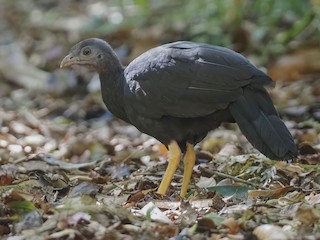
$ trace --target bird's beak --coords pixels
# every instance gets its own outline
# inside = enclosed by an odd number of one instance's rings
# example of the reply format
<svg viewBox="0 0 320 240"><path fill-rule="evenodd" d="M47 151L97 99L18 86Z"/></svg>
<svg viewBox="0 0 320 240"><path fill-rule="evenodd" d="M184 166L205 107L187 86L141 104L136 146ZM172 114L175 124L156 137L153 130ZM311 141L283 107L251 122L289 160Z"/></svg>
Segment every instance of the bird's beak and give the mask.
<svg viewBox="0 0 320 240"><path fill-rule="evenodd" d="M74 57L73 54L69 53L71 54L69 54L66 56L64 58L61 62L60 64L60 68L70 67L71 66L75 64L79 64L79 59L78 57Z"/></svg>

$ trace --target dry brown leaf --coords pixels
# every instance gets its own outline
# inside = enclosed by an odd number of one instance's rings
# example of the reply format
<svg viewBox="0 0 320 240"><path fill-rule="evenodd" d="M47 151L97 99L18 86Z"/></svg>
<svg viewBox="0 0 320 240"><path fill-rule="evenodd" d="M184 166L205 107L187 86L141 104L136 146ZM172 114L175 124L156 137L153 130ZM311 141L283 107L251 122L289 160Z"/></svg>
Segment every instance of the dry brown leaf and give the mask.
<svg viewBox="0 0 320 240"><path fill-rule="evenodd" d="M295 218L301 222L303 226L311 226L319 221L320 217L320 216L316 214L316 210L313 208L309 206L303 205L301 205L298 209L295 215Z"/></svg>
<svg viewBox="0 0 320 240"><path fill-rule="evenodd" d="M125 207L129 207L126 205L129 204L131 206L135 204L139 201L145 197L145 195L143 191L140 191L130 196L125 205Z"/></svg>
<svg viewBox="0 0 320 240"><path fill-rule="evenodd" d="M1 174L0 177L0 186L9 185L13 183L14 179L12 175L5 174Z"/></svg>
<svg viewBox="0 0 320 240"><path fill-rule="evenodd" d="M216 228L216 224L212 221L214 220L205 217L204 218L200 218L198 221L198 230L203 231L209 231Z"/></svg>
<svg viewBox="0 0 320 240"><path fill-rule="evenodd" d="M308 155L317 154L317 150L310 145L311 144L307 142L303 142L299 144L299 155Z"/></svg>
<svg viewBox="0 0 320 240"><path fill-rule="evenodd" d="M304 129L304 130L299 132L299 133L296 137L296 139L300 142L316 142L318 138L318 134L316 130L314 129Z"/></svg>
<svg viewBox="0 0 320 240"><path fill-rule="evenodd" d="M110 176L96 176L98 177L93 177L92 180L92 182L99 184L105 184L109 182L110 180Z"/></svg>
<svg viewBox="0 0 320 240"><path fill-rule="evenodd" d="M310 197L310 200L309 198L308 203L312 206L314 206L316 204L320 204L320 194L316 194L316 195Z"/></svg>
<svg viewBox="0 0 320 240"><path fill-rule="evenodd" d="M277 202L281 205L290 205L288 204L303 202L305 198L305 194L302 192L294 191L289 193L285 196L278 199L280 200Z"/></svg>
<svg viewBox="0 0 320 240"><path fill-rule="evenodd" d="M298 165L294 164L289 164L283 161L279 161L274 164L274 165L279 173L283 173L286 176L292 178L296 177L300 174L304 173L306 171L303 168Z"/></svg>
<svg viewBox="0 0 320 240"><path fill-rule="evenodd" d="M298 157L297 161L303 163L301 164L305 164L316 165L320 163L320 154L311 154L307 155L302 155Z"/></svg>
<svg viewBox="0 0 320 240"><path fill-rule="evenodd" d="M305 75L315 73L320 73L320 47L314 47L312 48L308 48L298 49L294 52L290 54L281 56L268 70L269 75L275 80L284 81L296 81L301 79Z"/></svg>
<svg viewBox="0 0 320 240"><path fill-rule="evenodd" d="M239 222L235 220L235 219L231 217L232 218L228 218L224 220L221 224L223 226L228 228L229 230L229 234L235 234L239 232L240 231L240 227Z"/></svg>
<svg viewBox="0 0 320 240"><path fill-rule="evenodd" d="M178 234L179 230L178 226L173 224L168 224L161 223L157 224L154 230L157 233L163 238L170 238L176 236Z"/></svg>
<svg viewBox="0 0 320 240"><path fill-rule="evenodd" d="M278 198L285 195L288 192L294 189L294 187L292 186L286 186L280 188L269 190L249 190L248 193L248 197L253 198L260 198L258 197L265 198L272 198L270 199Z"/></svg>

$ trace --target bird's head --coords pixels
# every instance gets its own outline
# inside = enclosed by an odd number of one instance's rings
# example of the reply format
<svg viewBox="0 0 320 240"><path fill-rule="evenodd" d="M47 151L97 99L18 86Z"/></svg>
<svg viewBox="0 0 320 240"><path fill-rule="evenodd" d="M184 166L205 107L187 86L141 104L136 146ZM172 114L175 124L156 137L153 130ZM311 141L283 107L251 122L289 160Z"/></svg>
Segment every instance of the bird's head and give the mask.
<svg viewBox="0 0 320 240"><path fill-rule="evenodd" d="M120 64L119 61L114 52L108 43L100 39L95 38L91 38L82 41L75 45L71 48L69 54L65 56L60 65L60 68L69 67L73 65L79 65L84 66L92 70L100 73L101 72L107 70L108 66L115 64Z"/></svg>

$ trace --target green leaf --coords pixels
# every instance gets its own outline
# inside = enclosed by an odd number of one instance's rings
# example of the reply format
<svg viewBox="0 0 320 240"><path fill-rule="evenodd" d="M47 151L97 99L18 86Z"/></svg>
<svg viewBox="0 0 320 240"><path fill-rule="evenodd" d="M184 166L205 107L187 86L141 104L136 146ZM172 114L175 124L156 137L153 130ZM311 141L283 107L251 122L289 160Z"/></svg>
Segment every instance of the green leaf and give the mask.
<svg viewBox="0 0 320 240"><path fill-rule="evenodd" d="M242 185L237 186L231 185L223 185L219 186L215 186L207 188L208 190L216 192L224 197L231 197L231 196L237 199L242 200L246 198L247 198L248 190L252 189L251 187Z"/></svg>
<svg viewBox="0 0 320 240"><path fill-rule="evenodd" d="M7 204L8 206L9 207L18 214L25 214L33 211L37 208L33 205L33 203L29 201L13 201Z"/></svg>

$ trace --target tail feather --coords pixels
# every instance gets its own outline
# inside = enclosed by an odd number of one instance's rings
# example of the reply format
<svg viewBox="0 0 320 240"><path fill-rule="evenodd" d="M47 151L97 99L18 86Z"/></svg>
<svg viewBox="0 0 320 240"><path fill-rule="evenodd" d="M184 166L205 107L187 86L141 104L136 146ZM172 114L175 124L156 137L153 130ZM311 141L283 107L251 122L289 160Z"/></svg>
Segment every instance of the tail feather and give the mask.
<svg viewBox="0 0 320 240"><path fill-rule="evenodd" d="M279 117L277 112L268 94L265 89L261 89L246 87L244 90L243 96L231 104L229 109L232 115L239 126L239 127L250 143L261 152L268 157L274 159L281 159L286 160L294 158L297 154L297 148L289 131L285 125Z"/></svg>

